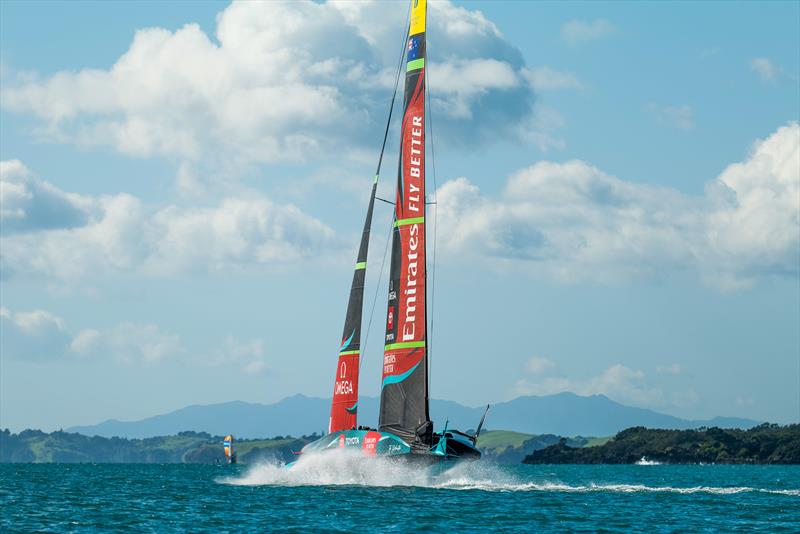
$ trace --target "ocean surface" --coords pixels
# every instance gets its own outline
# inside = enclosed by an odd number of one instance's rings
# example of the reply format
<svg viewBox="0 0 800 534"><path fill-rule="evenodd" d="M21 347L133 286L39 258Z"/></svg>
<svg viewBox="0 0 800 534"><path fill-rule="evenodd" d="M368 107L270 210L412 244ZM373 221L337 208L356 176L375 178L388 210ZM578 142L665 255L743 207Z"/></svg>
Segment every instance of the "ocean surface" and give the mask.
<svg viewBox="0 0 800 534"><path fill-rule="evenodd" d="M743 531L800 532L800 466L646 465L612 466L502 466L480 463L458 466L443 472L415 471L399 465L343 456L334 458L309 458L289 469L278 465L238 466L219 465L87 464L0 464L0 532L91 532L98 531L191 532L268 531L310 532L532 532L563 531L652 532Z"/></svg>

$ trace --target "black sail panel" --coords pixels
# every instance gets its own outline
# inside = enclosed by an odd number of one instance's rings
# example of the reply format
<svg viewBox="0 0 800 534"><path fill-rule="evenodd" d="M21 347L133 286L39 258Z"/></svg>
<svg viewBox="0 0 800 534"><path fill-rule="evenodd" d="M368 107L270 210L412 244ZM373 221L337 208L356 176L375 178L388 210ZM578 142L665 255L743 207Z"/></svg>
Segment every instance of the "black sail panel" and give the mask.
<svg viewBox="0 0 800 534"><path fill-rule="evenodd" d="M411 444L430 445L431 426L428 405L427 362L425 187L425 29L426 0L413 0L408 41L403 114L390 274L379 422L379 430L392 432Z"/></svg>

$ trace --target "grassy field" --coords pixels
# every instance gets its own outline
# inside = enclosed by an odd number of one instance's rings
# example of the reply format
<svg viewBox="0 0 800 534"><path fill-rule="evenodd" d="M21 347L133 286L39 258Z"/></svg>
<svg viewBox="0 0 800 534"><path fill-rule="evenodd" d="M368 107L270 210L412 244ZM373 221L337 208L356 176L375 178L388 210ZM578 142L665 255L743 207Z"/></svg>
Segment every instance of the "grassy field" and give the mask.
<svg viewBox="0 0 800 534"><path fill-rule="evenodd" d="M582 447L590 447L601 446L608 442L612 437L611 435L606 437L593 437L587 438L587 443Z"/></svg>
<svg viewBox="0 0 800 534"><path fill-rule="evenodd" d="M493 449L501 448L504 449L509 446L516 447L520 447L525 441L535 437L533 434L529 434L510 431L498 430L484 431L479 437L477 444L478 448Z"/></svg>

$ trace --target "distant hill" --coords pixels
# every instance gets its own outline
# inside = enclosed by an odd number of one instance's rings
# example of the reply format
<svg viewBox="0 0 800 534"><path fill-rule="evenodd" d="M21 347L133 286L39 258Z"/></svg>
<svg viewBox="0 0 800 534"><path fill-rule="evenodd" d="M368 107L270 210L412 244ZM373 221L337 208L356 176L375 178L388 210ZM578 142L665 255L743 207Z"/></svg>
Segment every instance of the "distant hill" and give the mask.
<svg viewBox="0 0 800 534"><path fill-rule="evenodd" d="M59 431L48 433L37 430L25 430L15 435L4 429L0 434L0 463L212 463L223 464L227 462L223 453L222 436L213 436L204 432L185 431L177 435L161 436L139 439L111 438ZM553 435L535 436L528 434L497 430L483 432L478 442L486 460L501 463L517 463L533 452L563 441L573 447L581 447L591 444L595 438L563 438ZM286 462L297 459L294 452L299 451L306 443L319 437L314 434L299 437L279 436L266 439L246 440L236 439L235 447L239 463L245 464L271 460Z"/></svg>
<svg viewBox="0 0 800 534"><path fill-rule="evenodd" d="M494 405L487 420L487 427L492 428L500 428L536 434L555 434L565 436L609 436L632 426L644 426L649 428L684 429L715 426L729 428L749 428L757 425L761 422L742 418L718 417L708 420L688 420L656 412L652 410L627 406L614 401L603 395L581 396L570 393L561 393L547 396L531 396L519 397L511 401Z"/></svg>
<svg viewBox="0 0 800 534"><path fill-rule="evenodd" d="M476 444L483 454L483 459L497 463L510 464L518 464L526 457L535 452L563 442L570 447L579 448L598 445L606 442L610 438L593 438L575 437L565 438L551 434L536 435L500 430L482 432Z"/></svg>
<svg viewBox="0 0 800 534"><path fill-rule="evenodd" d="M37 430L26 430L15 435L5 430L0 432L0 463L213 463L222 464L227 463L222 446L223 437L201 432L182 432L178 435L153 437L144 439L131 439L109 438L57 431L48 434ZM236 441L235 446L239 463L255 463L266 460L289 461L296 459L293 451L299 451L305 444L320 436L304 436L297 438L278 436L271 439Z"/></svg>
<svg viewBox="0 0 800 534"><path fill-rule="evenodd" d="M225 464L226 459L223 453L222 436L212 436L208 433L187 431L176 435L154 437L141 439L111 438L59 431L48 433L37 430L27 430L13 435L6 429L0 433L0 463L198 463ZM563 438L553 435L538 436L498 430L483 432L478 442L486 460L501 463L520 463L524 457L534 452L563 441L573 447L589 446L596 438ZM256 463L266 461L288 462L297 459L295 452L300 450L306 443L319 437L314 434L299 437L277 436L268 439L246 440L236 439L235 445L238 461L242 464Z"/></svg>
<svg viewBox="0 0 800 534"><path fill-rule="evenodd" d="M293 395L273 404L257 404L238 401L209 405L193 405L169 413L135 421L109 420L96 425L70 427L67 431L90 435L112 437L141 438L170 435L189 430L217 435L232 433L238 437L251 438L273 435L286 435L297 436L324 431L327 427L331 400L300 395ZM579 396L569 392L546 396L526 396L493 405L486 421L486 427L531 434L549 434L565 436L610 436L628 427L643 426L651 428L682 429L702 427L748 428L758 425L758 421L736 418L716 418L709 420L687 420L640 408L625 406L602 395ZM476 427L484 407L467 407L455 402L433 399L431 403L431 415L439 428L448 419L452 428L468 429ZM375 426L378 416L378 398L363 396L360 400L359 423Z"/></svg>
<svg viewBox="0 0 800 534"><path fill-rule="evenodd" d="M533 452L524 458L524 463L535 464L629 464L645 461L673 464L800 464L800 424L783 426L764 424L747 430L712 428L701 430L677 430L649 429L640 427L626 429L602 445L587 447L577 447L564 440Z"/></svg>

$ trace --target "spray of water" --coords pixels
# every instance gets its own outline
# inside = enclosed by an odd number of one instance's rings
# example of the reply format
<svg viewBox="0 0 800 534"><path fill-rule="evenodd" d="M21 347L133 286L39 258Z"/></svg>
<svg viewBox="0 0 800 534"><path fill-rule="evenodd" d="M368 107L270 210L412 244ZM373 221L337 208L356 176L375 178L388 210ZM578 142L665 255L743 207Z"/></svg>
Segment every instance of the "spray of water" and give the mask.
<svg viewBox="0 0 800 534"><path fill-rule="evenodd" d="M238 478L230 478L220 479L222 483L237 485L287 485L291 486L318 485L356 485L381 487L398 486L435 487L487 486L504 476L498 467L487 464L463 463L445 469L435 466L425 468L410 466L404 463L383 458L365 458L360 451L337 450L314 454L305 454L295 463L290 466L274 463L259 464L251 468Z"/></svg>
<svg viewBox="0 0 800 534"><path fill-rule="evenodd" d="M448 490L473 490L503 492L555 492L582 493L586 492L712 494L725 495L744 493L762 493L779 494L800 497L800 489L771 489L742 486L738 487L720 487L704 486L688 487L654 486L630 484L567 484L556 481L525 481L497 465L485 462L467 462L456 464L443 470L436 466L425 468L413 467L403 463L380 458L365 458L360 452L338 450L315 454L304 454L297 462L290 466L277 463L266 463L255 465L238 477L221 478L219 483L248 486L272 485L279 486L309 486L352 485L382 487L408 486Z"/></svg>

